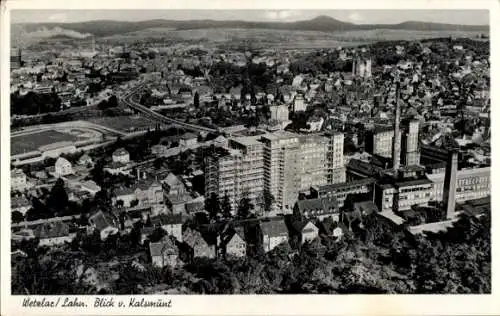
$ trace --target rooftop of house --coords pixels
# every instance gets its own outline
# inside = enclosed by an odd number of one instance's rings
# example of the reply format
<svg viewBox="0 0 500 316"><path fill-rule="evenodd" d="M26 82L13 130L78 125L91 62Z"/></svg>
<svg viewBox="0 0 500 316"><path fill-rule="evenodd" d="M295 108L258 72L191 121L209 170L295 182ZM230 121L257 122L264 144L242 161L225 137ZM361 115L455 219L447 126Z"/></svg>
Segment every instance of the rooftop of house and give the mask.
<svg viewBox="0 0 500 316"><path fill-rule="evenodd" d="M308 224L311 223L313 226L314 224L309 220L306 220L302 221L296 221L292 223L292 227L293 227L295 231L301 233Z"/></svg>
<svg viewBox="0 0 500 316"><path fill-rule="evenodd" d="M171 187L178 186L182 186L184 185L182 181L174 174L171 171L167 176L163 181L163 182L167 184Z"/></svg>
<svg viewBox="0 0 500 316"><path fill-rule="evenodd" d="M336 197L322 197L324 198L319 198L300 200L297 201L297 206L301 212L308 211L322 210L325 212L329 212L338 211L338 203Z"/></svg>
<svg viewBox="0 0 500 316"><path fill-rule="evenodd" d="M208 238L204 237L202 233L199 231L194 229L188 228L183 232L183 238L182 236L183 241L187 244L192 248L193 248L198 245L199 246L200 245L207 244L205 245L215 244Z"/></svg>
<svg viewBox="0 0 500 316"><path fill-rule="evenodd" d="M354 210L359 211L361 214L366 215L376 212L375 213L379 212L377 207L374 203L373 201L361 201L359 202L355 202L353 206L354 206Z"/></svg>
<svg viewBox="0 0 500 316"><path fill-rule="evenodd" d="M49 223L37 226L34 230L33 232L35 236L41 239L46 238L54 238L68 236L69 234L69 226L60 220L59 222Z"/></svg>
<svg viewBox="0 0 500 316"><path fill-rule="evenodd" d="M267 235L271 237L284 236L288 236L288 230L285 223L283 219L277 219L279 220L263 221L260 224L263 235Z"/></svg>
<svg viewBox="0 0 500 316"><path fill-rule="evenodd" d="M102 230L108 227L116 227L116 220L113 215L107 212L99 211L89 217L89 222L93 222L94 226L99 230Z"/></svg>
<svg viewBox="0 0 500 316"><path fill-rule="evenodd" d="M11 172L11 178L14 177L24 176L25 175L22 169L12 169Z"/></svg>
<svg viewBox="0 0 500 316"><path fill-rule="evenodd" d="M155 221L159 223L157 224L164 225L169 225L180 224L184 223L184 220L182 214L171 214L173 215L160 214L160 215L154 218ZM153 218L151 219L153 222Z"/></svg>
<svg viewBox="0 0 500 316"><path fill-rule="evenodd" d="M20 207L31 206L31 204L29 200L24 196L20 196L22 197L12 197L11 200L11 208L13 209L18 208Z"/></svg>
<svg viewBox="0 0 500 316"><path fill-rule="evenodd" d="M178 248L172 240L167 236L160 241L155 243L150 243L150 253L152 257L161 256L165 254L170 255L177 255L179 252Z"/></svg>
<svg viewBox="0 0 500 316"><path fill-rule="evenodd" d="M120 148L118 149L113 152L113 156L120 156L127 155L129 154L127 150L123 148Z"/></svg>

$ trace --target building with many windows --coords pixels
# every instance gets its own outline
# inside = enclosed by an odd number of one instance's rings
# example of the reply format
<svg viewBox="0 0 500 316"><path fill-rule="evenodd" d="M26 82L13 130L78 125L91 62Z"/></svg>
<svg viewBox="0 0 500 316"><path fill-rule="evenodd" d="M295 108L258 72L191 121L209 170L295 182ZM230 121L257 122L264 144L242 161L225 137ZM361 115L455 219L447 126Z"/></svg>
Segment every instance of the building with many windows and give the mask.
<svg viewBox="0 0 500 316"><path fill-rule="evenodd" d="M311 135L309 136L304 136L300 137L299 162L300 181L299 190L309 190L310 187L314 185L321 185L327 183L327 153L329 142L327 138L317 135Z"/></svg>
<svg viewBox="0 0 500 316"><path fill-rule="evenodd" d="M419 179L404 179L398 180L388 183L377 183L375 186L375 203L381 212L393 212L410 210L413 205L428 205L428 202L431 200L433 192L433 182L424 177Z"/></svg>
<svg viewBox="0 0 500 316"><path fill-rule="evenodd" d="M366 132L365 147L366 151L371 154L375 155L379 155L383 157L392 158L392 146L394 134L394 130L390 127L386 128L377 128Z"/></svg>
<svg viewBox="0 0 500 316"><path fill-rule="evenodd" d="M403 125L404 132L402 134L401 143L402 147L401 154L401 160L402 164L407 166L416 165L420 164L419 139L419 122L415 120L412 120Z"/></svg>
<svg viewBox="0 0 500 316"><path fill-rule="evenodd" d="M486 197L491 195L490 179L491 171L489 166L484 168L464 169L457 171L456 178L456 202L459 203L469 200L477 199ZM445 178L445 173L440 173L430 174L426 176L433 182L433 200L442 201L443 199L443 193Z"/></svg>
<svg viewBox="0 0 500 316"><path fill-rule="evenodd" d="M280 131L262 136L262 141L264 145L264 185L266 190L272 194L275 199L276 205L279 209L291 209L298 198L298 194L301 184L300 172L303 172L299 157L300 147L300 139L299 135L289 132L283 131Z"/></svg>
<svg viewBox="0 0 500 316"><path fill-rule="evenodd" d="M255 202L263 195L264 185L264 165L263 144L258 140L258 136L250 136L246 137L238 137L229 140L228 148L222 149L210 154L206 159L205 182L205 194L208 198L213 192L221 198L227 195L232 203L234 211L239 201L246 195Z"/></svg>
<svg viewBox="0 0 500 316"><path fill-rule="evenodd" d="M346 169L344 163L344 134L340 132L329 132L325 135L328 139L327 162L327 183L342 183L346 181Z"/></svg>

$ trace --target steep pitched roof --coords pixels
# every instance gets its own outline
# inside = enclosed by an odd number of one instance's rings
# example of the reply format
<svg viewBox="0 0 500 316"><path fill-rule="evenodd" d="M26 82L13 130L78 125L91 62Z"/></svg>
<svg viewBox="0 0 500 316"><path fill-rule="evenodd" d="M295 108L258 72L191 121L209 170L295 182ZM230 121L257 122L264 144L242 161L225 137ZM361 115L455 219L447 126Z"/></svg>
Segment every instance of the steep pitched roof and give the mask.
<svg viewBox="0 0 500 316"><path fill-rule="evenodd" d="M261 228L263 235L267 235L272 237L283 236L288 235L288 230L285 224L284 220L280 219L281 220L275 220L267 222L261 222Z"/></svg>
<svg viewBox="0 0 500 316"><path fill-rule="evenodd" d="M168 184L170 186L183 185L182 181L174 174L171 171L164 180L164 183Z"/></svg>
<svg viewBox="0 0 500 316"><path fill-rule="evenodd" d="M102 211L98 211L89 218L89 221L93 222L95 227L99 230L102 230L108 227L116 227L115 223L116 221L112 214L106 213Z"/></svg>
<svg viewBox="0 0 500 316"><path fill-rule="evenodd" d="M160 241L155 243L150 243L150 253L152 257L157 256L162 256L163 254L172 255L176 255L180 252L179 251L177 247L173 241L167 236Z"/></svg>

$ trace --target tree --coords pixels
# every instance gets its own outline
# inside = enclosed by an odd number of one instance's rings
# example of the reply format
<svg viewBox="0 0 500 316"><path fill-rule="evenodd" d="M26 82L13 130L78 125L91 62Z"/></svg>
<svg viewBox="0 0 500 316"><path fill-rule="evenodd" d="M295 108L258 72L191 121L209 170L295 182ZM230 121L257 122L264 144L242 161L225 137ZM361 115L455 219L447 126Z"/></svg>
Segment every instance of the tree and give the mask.
<svg viewBox="0 0 500 316"><path fill-rule="evenodd" d="M229 195L224 195L223 199L222 204L223 217L228 219L232 217L232 208L230 200L228 196Z"/></svg>
<svg viewBox="0 0 500 316"><path fill-rule="evenodd" d="M271 212L273 204L275 203L275 199L273 195L268 191L270 190L264 190L263 196L264 204L264 210L267 212Z"/></svg>
<svg viewBox="0 0 500 316"><path fill-rule="evenodd" d="M219 199L216 193L212 193L208 199L207 198L205 207L210 219L216 219L217 217L221 212L221 208Z"/></svg>
<svg viewBox="0 0 500 316"><path fill-rule="evenodd" d="M124 205L124 201L120 199L116 200L116 205L118 208L122 208Z"/></svg>
<svg viewBox="0 0 500 316"><path fill-rule="evenodd" d="M199 107L200 97L198 91L196 91L194 95L194 107L198 108Z"/></svg>
<svg viewBox="0 0 500 316"><path fill-rule="evenodd" d="M68 205L68 195L65 188L64 181L60 178L59 178L54 185L47 200L47 206L51 208L56 212L64 211Z"/></svg>
<svg viewBox="0 0 500 316"><path fill-rule="evenodd" d="M24 217L22 213L18 211L13 211L15 212L12 212L11 216L13 224L14 223L18 223L23 221L24 219Z"/></svg>
<svg viewBox="0 0 500 316"><path fill-rule="evenodd" d="M248 194L244 194L243 198L240 201L238 207L237 214L239 219L247 219L250 214L254 206L251 202L250 198L249 198Z"/></svg>
<svg viewBox="0 0 500 316"><path fill-rule="evenodd" d="M139 200L137 199L135 199L130 202L130 206L133 207L137 206L139 204Z"/></svg>

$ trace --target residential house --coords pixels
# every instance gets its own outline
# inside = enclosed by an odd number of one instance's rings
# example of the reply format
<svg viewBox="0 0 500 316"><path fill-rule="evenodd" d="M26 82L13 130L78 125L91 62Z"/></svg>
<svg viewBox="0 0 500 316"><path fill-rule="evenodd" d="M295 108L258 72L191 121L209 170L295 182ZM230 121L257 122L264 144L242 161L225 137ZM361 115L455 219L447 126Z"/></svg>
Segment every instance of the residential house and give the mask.
<svg viewBox="0 0 500 316"><path fill-rule="evenodd" d="M23 191L27 188L28 184L26 174L20 169L13 169L11 172L11 181L10 179L11 187L11 191Z"/></svg>
<svg viewBox="0 0 500 316"><path fill-rule="evenodd" d="M164 145L158 144L151 147L151 152L153 155L160 156L166 155L166 154L168 151L168 147Z"/></svg>
<svg viewBox="0 0 500 316"><path fill-rule="evenodd" d="M123 206L126 207L130 207L132 202L133 201L137 199L135 192L133 188L121 187L123 188L119 188L114 191L115 196L114 200L114 204L117 205L118 201L123 201Z"/></svg>
<svg viewBox="0 0 500 316"><path fill-rule="evenodd" d="M186 209L186 203L192 198L186 193L186 188L183 182L176 176L172 173L169 173L166 178L162 181L165 194L165 198L173 214L178 214L185 213Z"/></svg>
<svg viewBox="0 0 500 316"><path fill-rule="evenodd" d="M227 256L231 256L239 258L246 256L246 249L247 245L245 239L244 233L242 229L228 229L223 235L221 242L221 247Z"/></svg>
<svg viewBox="0 0 500 316"><path fill-rule="evenodd" d="M299 237L300 244L303 244L307 242L311 242L313 240L318 237L319 229L310 220L306 220L304 221L297 221L293 224L293 228L294 228L296 233Z"/></svg>
<svg viewBox="0 0 500 316"><path fill-rule="evenodd" d="M151 259L153 265L162 268L166 266L174 267L178 264L179 252L178 248L175 243L167 236L160 241L155 243L150 243L149 247L150 251Z"/></svg>
<svg viewBox="0 0 500 316"><path fill-rule="evenodd" d="M184 133L186 134L182 135L179 142L180 146L185 147L191 147L196 145L197 144L197 140L198 138L196 134L192 133Z"/></svg>
<svg viewBox="0 0 500 316"><path fill-rule="evenodd" d="M206 238L204 238L202 234L198 231L190 228L188 228L184 231L182 239L184 243L189 246L190 254L190 258L204 257L211 258L215 258L216 254L216 250L215 241L209 243Z"/></svg>
<svg viewBox="0 0 500 316"><path fill-rule="evenodd" d="M71 242L75 237L77 233L70 233L68 224L60 221L40 225L34 229L33 233L40 240L39 245L42 246L46 245L47 246L61 245L67 242Z"/></svg>
<svg viewBox="0 0 500 316"><path fill-rule="evenodd" d="M92 180L88 180L81 183L80 184L80 190L86 192L90 193L93 197L97 192L101 191L101 187L98 185Z"/></svg>
<svg viewBox="0 0 500 316"><path fill-rule="evenodd" d="M64 176L68 175L73 174L73 171L71 163L66 159L62 157L59 157L55 163L55 176L58 177Z"/></svg>
<svg viewBox="0 0 500 316"><path fill-rule="evenodd" d="M110 235L114 234L118 232L118 227L119 227L117 218L112 214L107 212L99 211L89 217L89 221L90 225L99 232L102 240L104 240Z"/></svg>
<svg viewBox="0 0 500 316"><path fill-rule="evenodd" d="M310 199L298 200L294 207L294 214L299 215L306 219L315 218L322 220L328 217L332 218L333 221L339 221L339 214L340 216L339 206L335 197L325 197L321 198L316 198Z"/></svg>
<svg viewBox="0 0 500 316"><path fill-rule="evenodd" d="M282 243L288 242L289 237L288 230L285 223L283 219L273 220L266 222L262 222L260 224L263 237L263 247L265 252L270 251L278 245Z"/></svg>
<svg viewBox="0 0 500 316"><path fill-rule="evenodd" d="M20 212L24 217L26 213L31 207L31 205L30 201L24 196L20 196L22 197L12 197L11 200L11 212Z"/></svg>
<svg viewBox="0 0 500 316"><path fill-rule="evenodd" d="M181 196L185 195L186 191L185 185L184 184L177 176L172 173L169 173L166 178L162 181L165 191L165 193L169 196Z"/></svg>
<svg viewBox="0 0 500 316"><path fill-rule="evenodd" d="M122 163L122 164L126 164L130 162L130 156L128 152L123 148L119 148L113 152L112 157L113 162Z"/></svg>
<svg viewBox="0 0 500 316"><path fill-rule="evenodd" d="M182 229L183 219L181 214L176 214L178 215L159 215L161 227L171 236L175 237L179 242L183 241Z"/></svg>
<svg viewBox="0 0 500 316"><path fill-rule="evenodd" d="M162 204L164 201L164 195L162 185L158 181L154 180L141 180L136 184L134 193L138 200L140 205L151 205Z"/></svg>

